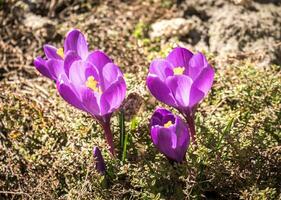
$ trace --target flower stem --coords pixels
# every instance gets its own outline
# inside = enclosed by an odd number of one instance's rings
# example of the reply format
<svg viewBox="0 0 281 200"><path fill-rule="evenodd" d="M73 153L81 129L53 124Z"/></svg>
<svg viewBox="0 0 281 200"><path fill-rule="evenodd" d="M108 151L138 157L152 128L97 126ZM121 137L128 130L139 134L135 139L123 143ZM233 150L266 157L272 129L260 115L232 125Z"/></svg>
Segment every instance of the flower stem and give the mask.
<svg viewBox="0 0 281 200"><path fill-rule="evenodd" d="M192 144L196 144L196 136L195 138L196 133L195 126L195 122L194 117L186 117L186 120L189 126L190 133L192 142L194 143Z"/></svg>
<svg viewBox="0 0 281 200"><path fill-rule="evenodd" d="M109 146L109 150L114 158L116 155L113 139L113 135L110 127L110 122L108 119L105 123L101 123L102 126L104 130L105 138Z"/></svg>
<svg viewBox="0 0 281 200"><path fill-rule="evenodd" d="M190 133L191 139L194 145L195 144L196 146L196 138L195 121L194 110L186 110L188 111L179 110L182 115L183 115L185 119L187 124L188 124Z"/></svg>

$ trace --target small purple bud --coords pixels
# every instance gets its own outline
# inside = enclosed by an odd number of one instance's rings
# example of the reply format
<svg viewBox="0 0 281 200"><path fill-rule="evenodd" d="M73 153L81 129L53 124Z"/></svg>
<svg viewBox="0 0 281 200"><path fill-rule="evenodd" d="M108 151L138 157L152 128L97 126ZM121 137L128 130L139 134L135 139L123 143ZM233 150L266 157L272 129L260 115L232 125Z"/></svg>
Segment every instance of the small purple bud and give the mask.
<svg viewBox="0 0 281 200"><path fill-rule="evenodd" d="M93 152L94 157L95 161L95 167L98 172L103 175L105 174L106 168L105 162L101 153L101 152L98 147L94 147Z"/></svg>

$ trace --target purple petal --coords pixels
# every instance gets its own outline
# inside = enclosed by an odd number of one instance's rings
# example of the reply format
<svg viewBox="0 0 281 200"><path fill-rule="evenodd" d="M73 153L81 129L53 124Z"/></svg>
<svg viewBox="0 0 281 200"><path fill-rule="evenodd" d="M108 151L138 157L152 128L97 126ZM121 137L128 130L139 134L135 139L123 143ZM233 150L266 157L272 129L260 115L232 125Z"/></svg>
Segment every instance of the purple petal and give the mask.
<svg viewBox="0 0 281 200"><path fill-rule="evenodd" d="M190 93L190 97L189 106L191 108L197 104L203 99L205 95L204 92L203 92L200 90L193 84L191 87Z"/></svg>
<svg viewBox="0 0 281 200"><path fill-rule="evenodd" d="M78 94L77 94L75 90L70 83L66 75L62 74L64 75L59 76L57 83L57 88L60 94L64 100L73 106L81 110L85 110L82 104Z"/></svg>
<svg viewBox="0 0 281 200"><path fill-rule="evenodd" d="M206 95L212 86L214 78L214 70L211 66L207 66L209 67L204 68L200 74L194 82L193 85L200 90Z"/></svg>
<svg viewBox="0 0 281 200"><path fill-rule="evenodd" d="M160 78L154 75L150 75L150 73L147 77L146 82L149 89L151 93L155 98L164 103L168 105L176 107L175 106L177 105L174 99L170 90L165 84L164 82L160 80Z"/></svg>
<svg viewBox="0 0 281 200"><path fill-rule="evenodd" d="M150 124L151 126L160 125L158 126L163 126L163 118L168 115L171 115L172 113L166 109L164 108L157 108L155 112L153 114L151 118Z"/></svg>
<svg viewBox="0 0 281 200"><path fill-rule="evenodd" d="M192 82L191 78L187 77L189 76L182 75L178 75L176 76L168 77L166 81L167 84L170 90L172 91L173 95L179 106L184 107L188 107L190 100L190 93Z"/></svg>
<svg viewBox="0 0 281 200"><path fill-rule="evenodd" d="M49 69L46 63L46 60L45 60L40 57L36 57L38 58L35 58L34 62L33 62L36 68L42 75L47 77L53 80L54 80L54 79L51 74L50 75Z"/></svg>
<svg viewBox="0 0 281 200"><path fill-rule="evenodd" d="M61 74L65 74L63 64L63 60L56 60L52 59L50 60L49 60L46 62L49 69L50 74L51 74L54 79L54 80L58 80L57 79Z"/></svg>
<svg viewBox="0 0 281 200"><path fill-rule="evenodd" d="M119 77L123 75L122 74L118 66L113 63L107 63L103 68L102 72L103 82L101 83L102 89L102 90L106 90L112 83L116 82Z"/></svg>
<svg viewBox="0 0 281 200"><path fill-rule="evenodd" d="M95 51L89 54L87 60L89 62L96 67L97 67L98 70L101 75L103 70L103 67L108 63L112 63L112 61L106 54L101 51L97 50L98 51Z"/></svg>
<svg viewBox="0 0 281 200"><path fill-rule="evenodd" d="M67 52L67 53L64 60L64 69L67 76L69 76L69 70L73 62L81 59L79 55L74 51L71 51Z"/></svg>
<svg viewBox="0 0 281 200"><path fill-rule="evenodd" d="M94 75L94 77L97 81L98 77L97 73L94 68L90 63L80 60L73 62L69 70L69 78L74 85L77 86L85 85L87 80L87 77L91 75Z"/></svg>
<svg viewBox="0 0 281 200"><path fill-rule="evenodd" d="M169 62L163 59L153 60L152 62L149 69L149 73L157 76L163 81L168 77L166 76L171 76L173 75L173 71L172 68L173 68Z"/></svg>
<svg viewBox="0 0 281 200"><path fill-rule="evenodd" d="M83 105L87 111L88 112L92 115L95 116L101 116L100 111L100 107L98 102L100 102L100 95L96 93L95 93L90 89L86 88L88 89L85 89L82 95L82 99Z"/></svg>
<svg viewBox="0 0 281 200"><path fill-rule="evenodd" d="M101 99L101 114L104 115L112 112L119 108L123 101L125 97L126 93L126 84L123 78L124 77L119 77L119 80L114 83L102 94Z"/></svg>
<svg viewBox="0 0 281 200"><path fill-rule="evenodd" d="M47 45L49 44L43 46L44 52L47 58L50 59L55 59L62 60L61 55L60 57L57 53L57 48L51 45Z"/></svg>
<svg viewBox="0 0 281 200"><path fill-rule="evenodd" d="M199 53L192 55L194 56L190 59L189 64L190 68L189 66L189 73L188 73L190 77L194 80L195 80L203 69L203 68L207 67L208 63L205 56L201 53L199 51Z"/></svg>
<svg viewBox="0 0 281 200"><path fill-rule="evenodd" d="M174 65L172 66L175 67L184 67L187 69L184 71L188 71L189 64L189 60L192 58L193 54L188 50L185 48L177 47L173 49L167 57L167 60Z"/></svg>
<svg viewBox="0 0 281 200"><path fill-rule="evenodd" d="M71 31L67 34L64 44L64 49L66 53L69 51L75 51L81 58L85 60L87 57L89 53L88 52L88 46L85 38L83 34L78 30L75 29Z"/></svg>
<svg viewBox="0 0 281 200"><path fill-rule="evenodd" d="M175 140L174 135L171 131L170 129L159 127L153 127L151 130L151 137L154 144L159 150L162 153L169 158L173 160L175 160L177 156L176 155L174 149L172 148L173 144L173 140Z"/></svg>
<svg viewBox="0 0 281 200"><path fill-rule="evenodd" d="M187 124L179 117L176 117L175 125L176 129L177 141L177 147L183 148L183 150L185 153L187 149L190 142L190 137Z"/></svg>

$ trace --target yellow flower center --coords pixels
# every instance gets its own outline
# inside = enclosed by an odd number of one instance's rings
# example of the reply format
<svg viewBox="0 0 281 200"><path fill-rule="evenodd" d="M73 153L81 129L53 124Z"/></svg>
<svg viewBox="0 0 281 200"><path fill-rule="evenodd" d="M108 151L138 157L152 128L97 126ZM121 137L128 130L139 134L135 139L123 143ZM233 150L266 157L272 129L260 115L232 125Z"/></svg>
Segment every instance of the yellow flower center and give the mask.
<svg viewBox="0 0 281 200"><path fill-rule="evenodd" d="M95 92L97 92L101 94L102 92L100 88L98 86L98 80L97 82L93 76L89 76L86 82L86 86L91 89Z"/></svg>
<svg viewBox="0 0 281 200"><path fill-rule="evenodd" d="M185 69L184 67L177 67L173 69L174 75L182 75Z"/></svg>
<svg viewBox="0 0 281 200"><path fill-rule="evenodd" d="M173 125L172 121L169 121L163 125L165 126L163 127L168 128L172 125Z"/></svg>
<svg viewBox="0 0 281 200"><path fill-rule="evenodd" d="M58 48L56 52L61 58L64 58L64 52L63 48Z"/></svg>

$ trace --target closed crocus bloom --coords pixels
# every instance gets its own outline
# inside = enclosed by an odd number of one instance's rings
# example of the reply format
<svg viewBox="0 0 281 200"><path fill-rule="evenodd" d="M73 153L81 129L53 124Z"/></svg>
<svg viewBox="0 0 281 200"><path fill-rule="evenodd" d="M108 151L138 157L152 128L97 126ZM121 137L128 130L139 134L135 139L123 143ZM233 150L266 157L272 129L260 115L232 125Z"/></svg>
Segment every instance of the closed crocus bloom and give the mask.
<svg viewBox="0 0 281 200"><path fill-rule="evenodd" d="M114 64L110 58L106 54L99 50L91 52L88 52L88 48L84 35L77 30L73 30L68 33L64 43L64 50L49 46L44 46L44 50L47 58L47 60L37 57L34 62L37 69L44 75L55 81L59 92L63 99L73 106L79 109L89 113L100 123L104 130L107 141L110 147L110 150L113 155L115 154L111 130L110 129L110 118L113 112L120 107L121 104L125 97L126 89L126 84L122 74L118 66Z"/></svg>
<svg viewBox="0 0 281 200"><path fill-rule="evenodd" d="M180 162L184 160L186 152L190 142L190 137L187 125L184 122L179 116L174 115L168 110L162 108L158 108L152 116L151 121L151 137L154 144L158 149L162 153L169 159L173 161Z"/></svg>
<svg viewBox="0 0 281 200"><path fill-rule="evenodd" d="M194 125L194 111L198 103L205 97L212 86L214 78L214 69L207 61L205 56L201 53L194 54L185 48L177 47L170 52L166 59L160 59L152 61L147 78L147 85L153 96L160 101L179 110L184 116L191 129L191 135L194 139L195 130Z"/></svg>
<svg viewBox="0 0 281 200"><path fill-rule="evenodd" d="M103 175L104 175L106 171L106 167L104 159L99 148L98 147L94 147L93 151L93 155L95 160L95 167L98 172Z"/></svg>

